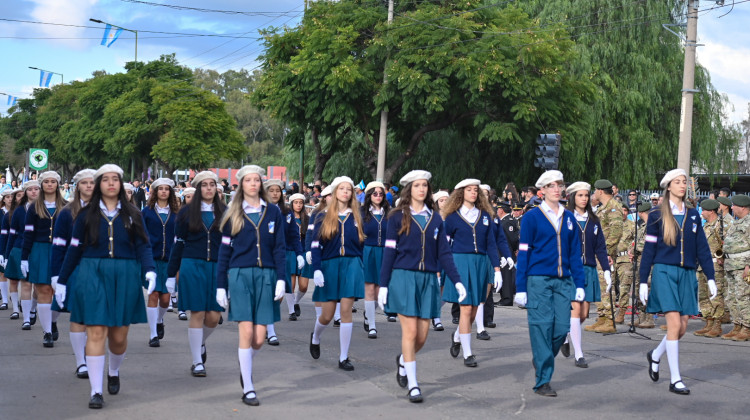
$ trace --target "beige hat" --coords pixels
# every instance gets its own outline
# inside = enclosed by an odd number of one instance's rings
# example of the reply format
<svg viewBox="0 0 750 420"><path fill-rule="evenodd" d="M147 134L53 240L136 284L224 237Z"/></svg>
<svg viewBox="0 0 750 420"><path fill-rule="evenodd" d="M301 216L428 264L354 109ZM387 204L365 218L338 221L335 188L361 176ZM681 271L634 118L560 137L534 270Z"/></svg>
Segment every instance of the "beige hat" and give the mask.
<svg viewBox="0 0 750 420"><path fill-rule="evenodd" d="M126 191L134 191L135 188L134 187L131 183L125 183L124 182L123 187Z"/></svg>
<svg viewBox="0 0 750 420"><path fill-rule="evenodd" d="M283 180L275 179L269 179L263 183L263 188L266 190L272 186L277 186L282 190L283 190L285 186L285 182Z"/></svg>
<svg viewBox="0 0 750 420"><path fill-rule="evenodd" d="M183 189L182 194L183 192L183 195L195 194L196 190L196 188L190 187Z"/></svg>
<svg viewBox="0 0 750 420"><path fill-rule="evenodd" d="M39 188L41 186L40 185L39 181L35 180L30 180L23 184L22 189L23 187L23 191L26 191L28 188L35 187Z"/></svg>
<svg viewBox="0 0 750 420"><path fill-rule="evenodd" d="M94 177L95 179L101 176L106 173L116 173L122 178L124 173L123 169L117 165L113 164L106 164L102 166L95 172Z"/></svg>
<svg viewBox="0 0 750 420"><path fill-rule="evenodd" d="M162 185L167 185L171 188L174 188L175 184L175 183L172 179L166 178L157 178L151 185L151 189L155 189Z"/></svg>
<svg viewBox="0 0 750 420"><path fill-rule="evenodd" d="M548 170L543 173L536 182L535 187L537 188L541 188L551 183L558 181L564 181L563 175L561 171L555 170Z"/></svg>
<svg viewBox="0 0 750 420"><path fill-rule="evenodd" d="M266 172L264 169L256 165L245 165L237 172L236 177L237 183L241 183L242 180L246 175L255 173L259 175L261 179L265 176Z"/></svg>
<svg viewBox="0 0 750 420"><path fill-rule="evenodd" d="M327 185L321 192L321 197L324 197L332 194L332 189L330 185Z"/></svg>
<svg viewBox="0 0 750 420"><path fill-rule="evenodd" d="M59 184L61 180L60 176L57 172L53 171L45 171L39 175L38 180L41 184L44 180L49 179L55 179Z"/></svg>
<svg viewBox="0 0 750 420"><path fill-rule="evenodd" d="M289 198L288 201L291 205L295 200L303 200L303 202L305 201L305 197L304 195L299 193L294 193L296 194L292 194Z"/></svg>
<svg viewBox="0 0 750 420"><path fill-rule="evenodd" d="M376 181L371 181L373 182L368 183L365 189L364 190L365 193L367 193L375 188L381 188L385 191L386 190L384 184L380 182Z"/></svg>
<svg viewBox="0 0 750 420"><path fill-rule="evenodd" d="M331 187L331 191L333 191L337 188L339 184L344 183L348 183L352 185L353 188L355 184L350 177L345 176L341 176L339 177L335 177L330 186Z"/></svg>
<svg viewBox="0 0 750 420"><path fill-rule="evenodd" d="M433 201L437 202L440 198L446 197L450 196L448 195L450 194L444 191L439 191L435 193L432 196Z"/></svg>
<svg viewBox="0 0 750 420"><path fill-rule="evenodd" d="M83 169L75 174L73 178L73 182L77 184L79 182L84 179L95 179L95 175L96 171L92 169Z"/></svg>
<svg viewBox="0 0 750 420"><path fill-rule="evenodd" d="M569 186L566 190L567 195L569 196L573 194L578 191L583 190L590 191L591 189L591 185L585 182L583 182L579 181L574 183Z"/></svg>
<svg viewBox="0 0 750 420"><path fill-rule="evenodd" d="M685 176L687 179L687 174L685 170L679 168L671 170L665 174L660 183L660 188L666 189L671 181L680 176Z"/></svg>
<svg viewBox="0 0 750 420"><path fill-rule="evenodd" d="M218 184L219 178L214 172L210 171L202 171L197 174L191 182L192 186L197 188L203 180L214 180Z"/></svg>
<svg viewBox="0 0 750 420"><path fill-rule="evenodd" d="M469 186L480 186L481 182L480 180L476 179L465 179L461 181L453 188L456 189L463 188Z"/></svg>
<svg viewBox="0 0 750 420"><path fill-rule="evenodd" d="M423 170L412 170L402 177L399 182L401 186L405 186L412 182L416 180L423 179L429 181L431 178L431 173L427 171Z"/></svg>

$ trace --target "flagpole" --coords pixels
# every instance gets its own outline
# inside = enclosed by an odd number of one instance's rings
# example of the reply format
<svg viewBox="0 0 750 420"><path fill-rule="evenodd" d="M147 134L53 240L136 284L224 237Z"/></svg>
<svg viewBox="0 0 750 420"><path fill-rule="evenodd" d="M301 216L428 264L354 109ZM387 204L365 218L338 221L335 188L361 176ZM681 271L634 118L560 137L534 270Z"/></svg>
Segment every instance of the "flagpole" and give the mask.
<svg viewBox="0 0 750 420"><path fill-rule="evenodd" d="M135 58L136 68L138 61L137 57L138 49L137 51L138 41L138 31L136 30L129 29L116 25L96 19L90 18L89 21L102 24L109 25L113 27L127 31L135 34Z"/></svg>
<svg viewBox="0 0 750 420"><path fill-rule="evenodd" d="M53 71L46 70L39 68L30 66L27 68L31 69L45 72L58 75L61 76L61 84L64 84L64 77L62 73L53 72Z"/></svg>

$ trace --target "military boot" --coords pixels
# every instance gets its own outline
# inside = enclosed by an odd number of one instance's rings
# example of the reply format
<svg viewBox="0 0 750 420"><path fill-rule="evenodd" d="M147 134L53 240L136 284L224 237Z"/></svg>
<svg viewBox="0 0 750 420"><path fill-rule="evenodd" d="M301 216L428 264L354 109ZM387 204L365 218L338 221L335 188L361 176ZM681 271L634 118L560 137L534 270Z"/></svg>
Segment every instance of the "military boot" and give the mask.
<svg viewBox="0 0 750 420"><path fill-rule="evenodd" d="M611 319L605 317L605 319L603 323L598 327L594 330L594 332L601 333L611 333L618 332L613 324Z"/></svg>
<svg viewBox="0 0 750 420"><path fill-rule="evenodd" d="M750 328L746 326L743 326L739 332L733 337L732 338L733 341L738 341L738 342L750 340Z"/></svg>
<svg viewBox="0 0 750 420"><path fill-rule="evenodd" d="M614 319L616 324L623 324L624 322L625 316L625 312L624 308L620 308L617 313L617 314Z"/></svg>
<svg viewBox="0 0 750 420"><path fill-rule="evenodd" d="M714 320L714 322L712 328L707 332L703 334L704 337L711 338L715 338L721 336L722 332L722 329L720 319L718 320Z"/></svg>
<svg viewBox="0 0 750 420"><path fill-rule="evenodd" d="M641 312L641 315L638 327L641 328L647 329L654 328L655 326L654 322L653 315L645 312Z"/></svg>
<svg viewBox="0 0 750 420"><path fill-rule="evenodd" d="M702 336L711 330L714 324L715 323L713 318L706 318L706 323L703 328L700 329L694 332L694 335L698 336Z"/></svg>
<svg viewBox="0 0 750 420"><path fill-rule="evenodd" d="M660 329L664 331L667 331L668 330L668 326L666 324L661 326L660 325Z"/></svg>
<svg viewBox="0 0 750 420"><path fill-rule="evenodd" d="M738 334L742 327L740 324L734 324L734 328L728 333L721 336L722 339L730 340L731 339L736 335Z"/></svg>
<svg viewBox="0 0 750 420"><path fill-rule="evenodd" d="M730 310L725 310L724 314L721 319L721 323L724 324L732 324L731 315L729 311Z"/></svg>
<svg viewBox="0 0 750 420"><path fill-rule="evenodd" d="M599 316L595 323L587 326L583 328L586 331L593 331L600 326L603 322L607 320L607 318L602 316Z"/></svg>

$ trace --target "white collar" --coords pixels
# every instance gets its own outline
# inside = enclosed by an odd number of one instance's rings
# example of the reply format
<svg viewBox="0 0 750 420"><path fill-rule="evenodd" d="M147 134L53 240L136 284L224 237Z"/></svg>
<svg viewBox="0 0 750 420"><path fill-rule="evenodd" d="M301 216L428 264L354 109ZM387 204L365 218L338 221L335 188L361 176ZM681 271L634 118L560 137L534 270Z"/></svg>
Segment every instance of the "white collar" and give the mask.
<svg viewBox="0 0 750 420"><path fill-rule="evenodd" d="M419 215L429 217L432 213L428 207L427 206L423 206L422 210L418 212L412 207L410 205L410 211L412 215Z"/></svg>
<svg viewBox="0 0 750 420"><path fill-rule="evenodd" d="M158 205L158 202L154 204L154 207L157 213L165 214L169 214L170 210L170 206L168 204L167 206L163 208Z"/></svg>
<svg viewBox="0 0 750 420"><path fill-rule="evenodd" d="M370 212L374 215L382 215L384 211L382 207L380 209L376 209L375 207L371 205L369 209Z"/></svg>
<svg viewBox="0 0 750 420"><path fill-rule="evenodd" d="M105 215L109 217L113 217L118 214L121 209L121 202L118 200L117 204L114 210L110 211L107 207L102 200L99 204L100 209Z"/></svg>
<svg viewBox="0 0 750 420"><path fill-rule="evenodd" d="M49 202L45 200L44 202L45 206L45 207L50 208L56 208L56 202Z"/></svg>
<svg viewBox="0 0 750 420"><path fill-rule="evenodd" d="M555 215L556 219L558 220L562 218L564 211L565 210L563 206L558 203L558 210L556 214L551 208L546 202L547 201L542 201L542 204L539 206L543 209L542 210L549 214Z"/></svg>
<svg viewBox="0 0 750 420"><path fill-rule="evenodd" d="M462 205L460 209L459 210L461 214L462 215L466 216L467 215L477 213L479 212L479 209L475 206L471 208L466 207L465 205Z"/></svg>
<svg viewBox="0 0 750 420"><path fill-rule="evenodd" d="M80 202L81 207L85 207L87 204L87 202L86 202L82 199L79 200Z"/></svg>
<svg viewBox="0 0 750 420"><path fill-rule="evenodd" d="M684 215L686 212L686 207L685 202L682 202L682 209L679 209L675 203L670 200L670 207L673 214L674 215Z"/></svg>
<svg viewBox="0 0 750 420"><path fill-rule="evenodd" d="M343 211L338 213L339 216L345 216L350 213L352 213L352 212L351 208L347 208Z"/></svg>
<svg viewBox="0 0 750 420"><path fill-rule="evenodd" d="M201 210L202 212L205 211L213 212L213 203L206 203L202 201L201 202Z"/></svg>
<svg viewBox="0 0 750 420"><path fill-rule="evenodd" d="M576 220L581 221L587 221L589 217L588 211L587 213L585 210L583 214L582 214L577 211L579 210L575 210L574 213Z"/></svg>
<svg viewBox="0 0 750 420"><path fill-rule="evenodd" d="M261 212L263 207L268 205L267 204L263 199L260 199L260 204L257 208L250 205L247 201L243 200L242 203L243 211L246 213L259 213Z"/></svg>

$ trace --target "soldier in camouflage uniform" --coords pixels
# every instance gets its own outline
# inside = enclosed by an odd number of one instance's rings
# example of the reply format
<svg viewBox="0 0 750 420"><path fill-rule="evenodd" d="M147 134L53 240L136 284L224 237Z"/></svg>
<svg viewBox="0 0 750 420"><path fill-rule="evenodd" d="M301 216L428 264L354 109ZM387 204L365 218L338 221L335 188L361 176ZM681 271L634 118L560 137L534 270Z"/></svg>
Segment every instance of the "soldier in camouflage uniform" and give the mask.
<svg viewBox="0 0 750 420"><path fill-rule="evenodd" d="M724 230L724 238L729 228L734 222L734 218L730 211L732 204L731 200L728 197L720 196L716 199L720 204L719 211L718 211L720 218L720 229ZM725 304L725 309L724 314L721 320L722 324L732 324L729 307ZM727 279L725 275L723 282L725 294L724 295L726 301L727 285Z"/></svg>
<svg viewBox="0 0 750 420"><path fill-rule="evenodd" d="M748 214L750 210L750 198L746 195L736 195L732 198L734 215L738 218L729 229L726 234L724 245L725 260L724 265L728 285L727 302L733 316L734 329L721 337L724 339L731 339L735 341L747 341L750 337L750 283L747 278L750 273L750 218Z"/></svg>
<svg viewBox="0 0 750 420"><path fill-rule="evenodd" d="M713 258L715 273L715 280L717 287L717 295L712 301L707 283L707 279L701 266L698 270L699 304L701 313L706 321L706 325L702 329L695 331L694 335L714 338L722 335L721 320L724 314L724 307L725 279L723 267L723 258L716 258L716 254L723 244L721 222L718 213L719 201L709 199L701 202L702 216L706 221L703 227Z"/></svg>
<svg viewBox="0 0 750 420"><path fill-rule="evenodd" d="M630 255L628 251L635 239L635 222L626 218L629 212L628 208L623 208L623 230L617 247L616 266L617 278L619 281L619 298L618 302L619 308L614 321L619 324L625 323L624 322L630 298L633 281L633 267Z"/></svg>
<svg viewBox="0 0 750 420"><path fill-rule="evenodd" d="M622 207L621 203L613 198L612 184L609 180L601 179L594 183L595 190L594 197L600 204L596 211L596 215L600 220L611 265L614 263L617 252L617 246L621 237L623 228ZM616 332L613 322L612 304L609 290L611 285L607 285L601 269L599 269L599 278L601 293L601 301L597 306L598 319L595 323L584 328L587 331L593 331L601 333L605 333Z"/></svg>
<svg viewBox="0 0 750 420"><path fill-rule="evenodd" d="M629 249L629 253L636 268L640 265L640 261L645 243L645 239L646 225L648 221L648 215L652 207L650 202L644 202L637 207L638 215L642 221L637 222L638 224L635 241L631 245ZM655 328L653 315L646 312L645 307L641 301L637 298L637 309L639 314L639 318L635 325L641 328ZM636 270L635 277L635 283L640 285L640 273ZM650 277L647 283L650 288Z"/></svg>

